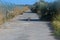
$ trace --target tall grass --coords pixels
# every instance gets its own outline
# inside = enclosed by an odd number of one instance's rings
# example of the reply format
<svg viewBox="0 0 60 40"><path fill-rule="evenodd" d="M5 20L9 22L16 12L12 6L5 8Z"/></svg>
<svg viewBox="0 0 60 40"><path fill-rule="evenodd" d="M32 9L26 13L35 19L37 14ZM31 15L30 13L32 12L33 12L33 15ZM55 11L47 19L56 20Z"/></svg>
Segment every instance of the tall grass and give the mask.
<svg viewBox="0 0 60 40"><path fill-rule="evenodd" d="M60 0L57 0L54 4L56 8L57 11L55 17L54 15L52 24L54 27L55 31L54 31L56 36L59 36L60 38Z"/></svg>
<svg viewBox="0 0 60 40"><path fill-rule="evenodd" d="M8 21L18 15L20 15L24 13L27 9L26 7L21 9L20 10L20 5L19 8L15 6L17 5L10 3L8 3L0 1L0 24L2 24L7 21Z"/></svg>
<svg viewBox="0 0 60 40"><path fill-rule="evenodd" d="M28 6L27 8L25 7L22 9L17 8L19 7L15 7L13 11L11 11L7 14L7 18L6 19L8 20L14 18L15 16L22 15L24 12L28 10Z"/></svg>
<svg viewBox="0 0 60 40"><path fill-rule="evenodd" d="M53 22L52 23L54 27L55 31L54 31L56 36L60 36L60 15L57 15L54 19L53 17Z"/></svg>

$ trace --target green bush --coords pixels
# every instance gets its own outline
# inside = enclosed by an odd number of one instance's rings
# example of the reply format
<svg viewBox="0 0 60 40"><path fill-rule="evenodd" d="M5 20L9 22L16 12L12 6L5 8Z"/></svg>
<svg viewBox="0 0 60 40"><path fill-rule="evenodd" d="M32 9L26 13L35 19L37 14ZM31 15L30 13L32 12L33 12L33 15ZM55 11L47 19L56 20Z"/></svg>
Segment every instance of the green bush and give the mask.
<svg viewBox="0 0 60 40"><path fill-rule="evenodd" d="M60 15L59 15L54 18L52 23L54 27L55 31L54 31L56 36L60 36Z"/></svg>

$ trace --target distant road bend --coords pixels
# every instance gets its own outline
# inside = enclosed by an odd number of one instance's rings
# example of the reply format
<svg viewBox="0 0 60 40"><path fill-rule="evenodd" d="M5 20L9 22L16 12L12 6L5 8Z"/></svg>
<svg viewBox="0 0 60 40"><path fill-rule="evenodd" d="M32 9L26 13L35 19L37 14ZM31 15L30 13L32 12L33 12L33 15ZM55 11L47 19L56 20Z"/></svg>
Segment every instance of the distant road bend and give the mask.
<svg viewBox="0 0 60 40"><path fill-rule="evenodd" d="M54 37L54 35L53 37L51 31L49 27L50 27L49 24L50 22L36 21L23 21L25 20L22 21L21 19L27 19L29 17L32 19L39 19L38 15L35 14L37 13L29 13L28 11L22 15L20 15L14 18L13 19L12 21L4 23L1 29L0 30L0 40L56 40ZM5 29L4 30L4 28L5 28Z"/></svg>

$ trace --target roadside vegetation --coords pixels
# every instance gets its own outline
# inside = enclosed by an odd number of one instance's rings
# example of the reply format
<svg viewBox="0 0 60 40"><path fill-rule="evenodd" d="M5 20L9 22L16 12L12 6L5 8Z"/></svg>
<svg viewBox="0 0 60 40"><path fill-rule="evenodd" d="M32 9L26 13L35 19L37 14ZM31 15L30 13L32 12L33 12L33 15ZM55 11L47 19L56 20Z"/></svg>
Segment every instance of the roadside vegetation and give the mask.
<svg viewBox="0 0 60 40"><path fill-rule="evenodd" d="M40 0L40 2L37 2L34 4L33 5L31 8L32 12L34 12L38 14L40 18L40 20L47 21L51 21L51 25L52 24L54 29L54 33L56 36L60 36L60 0L56 0L53 2L49 2L51 3L47 2L43 1L45 0Z"/></svg>
<svg viewBox="0 0 60 40"><path fill-rule="evenodd" d="M54 3L56 7L57 12L55 16L54 15L53 20L52 24L54 25L55 33L56 36L60 36L60 0L56 0L58 1Z"/></svg>
<svg viewBox="0 0 60 40"><path fill-rule="evenodd" d="M25 6L21 8L20 5L18 6L14 4L5 2L3 3L1 0L0 2L0 25L7 21L9 21L13 18L18 15L22 15L23 13L29 9L28 6Z"/></svg>

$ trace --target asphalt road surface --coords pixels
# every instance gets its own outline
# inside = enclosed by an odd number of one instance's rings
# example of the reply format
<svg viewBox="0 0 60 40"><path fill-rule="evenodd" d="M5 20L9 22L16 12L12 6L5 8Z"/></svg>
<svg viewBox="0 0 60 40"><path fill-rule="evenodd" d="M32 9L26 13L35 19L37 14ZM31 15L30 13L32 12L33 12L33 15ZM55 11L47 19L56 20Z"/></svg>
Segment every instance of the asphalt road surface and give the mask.
<svg viewBox="0 0 60 40"><path fill-rule="evenodd" d="M27 19L29 17L32 19L39 19L37 15L34 13L25 13L22 15L20 15L14 18L13 19L12 21L4 23L0 30L0 40L56 40L52 34L54 33L51 33L50 27L49 23L50 25L50 22L38 21L22 21L19 19Z"/></svg>

